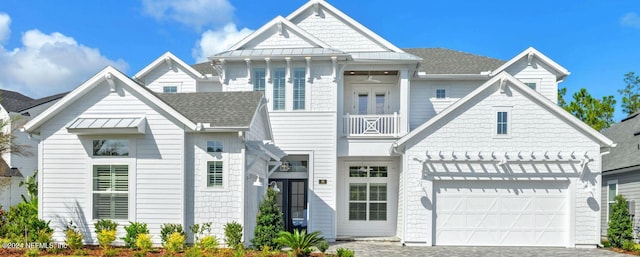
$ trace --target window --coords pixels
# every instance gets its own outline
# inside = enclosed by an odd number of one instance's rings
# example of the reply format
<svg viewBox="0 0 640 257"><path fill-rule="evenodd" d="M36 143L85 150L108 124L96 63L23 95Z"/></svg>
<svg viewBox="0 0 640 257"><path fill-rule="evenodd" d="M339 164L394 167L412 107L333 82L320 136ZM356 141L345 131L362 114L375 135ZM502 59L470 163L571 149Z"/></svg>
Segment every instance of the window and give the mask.
<svg viewBox="0 0 640 257"><path fill-rule="evenodd" d="M306 72L304 68L294 68L293 89L293 110L305 110L305 86Z"/></svg>
<svg viewBox="0 0 640 257"><path fill-rule="evenodd" d="M380 115L385 113L385 101L386 95L384 94L378 94L378 92L375 96L375 114L376 114Z"/></svg>
<svg viewBox="0 0 640 257"><path fill-rule="evenodd" d="M129 154L128 144L128 140L122 140L109 139L105 140L93 140L93 156L128 156Z"/></svg>
<svg viewBox="0 0 640 257"><path fill-rule="evenodd" d="M223 145L221 141L207 141L207 152L223 152Z"/></svg>
<svg viewBox="0 0 640 257"><path fill-rule="evenodd" d="M254 77L253 90L256 91L260 91L264 92L265 90L265 69L263 68L258 68L254 69Z"/></svg>
<svg viewBox="0 0 640 257"><path fill-rule="evenodd" d="M207 163L207 187L223 187L223 161L210 161L208 162Z"/></svg>
<svg viewBox="0 0 640 257"><path fill-rule="evenodd" d="M442 99L446 98L446 90L444 89L437 89L436 92L436 98L438 99Z"/></svg>
<svg viewBox="0 0 640 257"><path fill-rule="evenodd" d="M507 128L508 130L508 123L507 119L508 117L507 112L503 112L501 111L502 112L497 112L497 135L507 135L508 133Z"/></svg>
<svg viewBox="0 0 640 257"><path fill-rule="evenodd" d="M274 70L273 83L273 110L285 110L285 87L286 83L285 78L285 70L281 68Z"/></svg>
<svg viewBox="0 0 640 257"><path fill-rule="evenodd" d="M524 83L525 85L534 90L536 90L537 84L538 83Z"/></svg>
<svg viewBox="0 0 640 257"><path fill-rule="evenodd" d="M383 221L387 220L387 185L386 180L388 176L387 166L351 166L349 170L349 178L359 178L357 183L349 183L349 210L348 215L349 220L376 221Z"/></svg>
<svg viewBox="0 0 640 257"><path fill-rule="evenodd" d="M164 86L163 89L163 93L177 93L177 86Z"/></svg>
<svg viewBox="0 0 640 257"><path fill-rule="evenodd" d="M618 192L617 184L618 184L617 180L611 180L607 182L608 186L607 199L608 207L607 214L608 212L607 219L610 219L612 207L615 202L615 197L617 196Z"/></svg>
<svg viewBox="0 0 640 257"><path fill-rule="evenodd" d="M93 168L93 219L117 219L128 220L128 165L95 165Z"/></svg>

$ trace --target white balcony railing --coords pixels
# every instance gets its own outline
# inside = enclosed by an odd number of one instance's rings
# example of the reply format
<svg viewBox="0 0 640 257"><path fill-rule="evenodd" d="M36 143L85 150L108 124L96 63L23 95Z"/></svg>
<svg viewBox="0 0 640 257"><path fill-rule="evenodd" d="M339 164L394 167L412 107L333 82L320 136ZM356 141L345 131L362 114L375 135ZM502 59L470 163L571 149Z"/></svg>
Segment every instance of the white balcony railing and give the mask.
<svg viewBox="0 0 640 257"><path fill-rule="evenodd" d="M348 114L344 116L344 134L348 137L398 137L400 128L400 118L397 113L387 115L352 115Z"/></svg>

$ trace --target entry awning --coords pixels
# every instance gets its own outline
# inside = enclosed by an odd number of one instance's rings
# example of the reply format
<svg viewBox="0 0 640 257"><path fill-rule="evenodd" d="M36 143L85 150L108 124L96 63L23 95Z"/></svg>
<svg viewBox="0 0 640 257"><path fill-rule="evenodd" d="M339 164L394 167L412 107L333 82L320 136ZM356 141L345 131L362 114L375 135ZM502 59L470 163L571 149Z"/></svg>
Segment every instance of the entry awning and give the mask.
<svg viewBox="0 0 640 257"><path fill-rule="evenodd" d="M71 133L86 135L89 134L145 134L146 126L146 118L142 117L129 117L125 118L119 117L104 117L100 118L78 118L66 126L67 130Z"/></svg>
<svg viewBox="0 0 640 257"><path fill-rule="evenodd" d="M247 141L246 144L247 148L251 151L255 151L264 153L269 156L274 160L278 161L282 158L287 155L287 154L278 147L272 143L271 142L255 141Z"/></svg>

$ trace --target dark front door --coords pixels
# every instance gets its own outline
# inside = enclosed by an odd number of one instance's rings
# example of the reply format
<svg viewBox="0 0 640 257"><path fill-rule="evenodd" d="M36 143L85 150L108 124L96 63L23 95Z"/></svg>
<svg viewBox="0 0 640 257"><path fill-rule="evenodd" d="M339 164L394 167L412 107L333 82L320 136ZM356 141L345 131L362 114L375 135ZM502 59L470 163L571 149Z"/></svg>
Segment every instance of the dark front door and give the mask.
<svg viewBox="0 0 640 257"><path fill-rule="evenodd" d="M307 179L273 179L270 181L275 181L277 184L280 191L278 194L277 199L278 204L282 211L284 220L285 230L291 232L295 229L302 230L307 228Z"/></svg>

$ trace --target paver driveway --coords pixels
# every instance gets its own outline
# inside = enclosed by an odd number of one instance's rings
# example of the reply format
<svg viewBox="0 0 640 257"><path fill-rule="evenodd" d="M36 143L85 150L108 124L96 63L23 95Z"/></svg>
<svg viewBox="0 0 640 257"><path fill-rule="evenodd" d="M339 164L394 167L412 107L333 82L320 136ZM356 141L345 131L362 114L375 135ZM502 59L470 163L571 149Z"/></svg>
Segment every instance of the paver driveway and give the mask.
<svg viewBox="0 0 640 257"><path fill-rule="evenodd" d="M629 257L631 255L622 254L602 249L585 249L563 248L523 247L456 247L444 246L428 247L402 246L398 243L378 242L367 242L359 241L345 242L339 241L331 245L329 251L333 252L340 247L346 248L354 250L356 257L378 257L409 256L440 256L445 257L480 256L503 257L563 257L612 256L625 256Z"/></svg>

